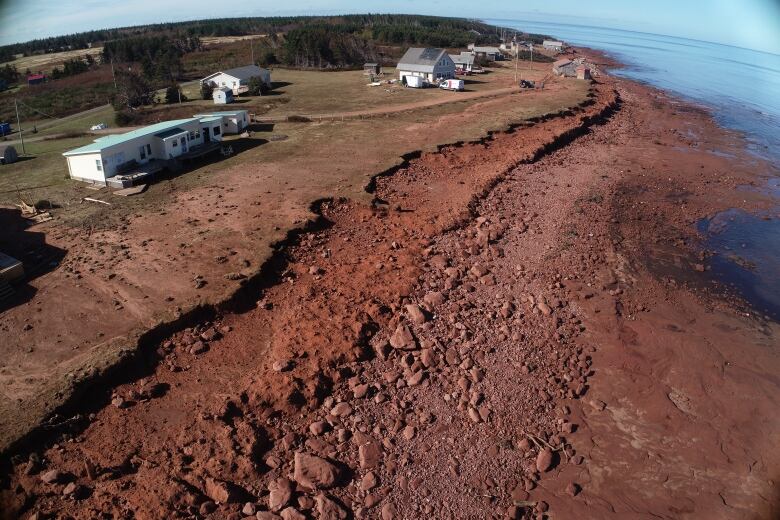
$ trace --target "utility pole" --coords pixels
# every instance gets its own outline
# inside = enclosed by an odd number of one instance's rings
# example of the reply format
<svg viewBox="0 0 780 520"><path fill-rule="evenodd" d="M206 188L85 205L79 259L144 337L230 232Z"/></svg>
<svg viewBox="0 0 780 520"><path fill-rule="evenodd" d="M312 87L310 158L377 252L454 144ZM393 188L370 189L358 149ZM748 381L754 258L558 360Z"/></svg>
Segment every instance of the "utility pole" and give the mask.
<svg viewBox="0 0 780 520"><path fill-rule="evenodd" d="M118 89L116 81L115 72L114 68L113 57L111 59L111 65L112 77L115 89L115 92L118 92Z"/></svg>
<svg viewBox="0 0 780 520"><path fill-rule="evenodd" d="M17 119L17 123L19 132L20 139L22 147L23 154L26 155L26 151L24 142L23 137L23 133L19 115L18 104L16 98L14 100Z"/></svg>
<svg viewBox="0 0 780 520"><path fill-rule="evenodd" d="M531 43L529 44L530 54L530 61L529 70L532 69L533 63L533 43Z"/></svg>

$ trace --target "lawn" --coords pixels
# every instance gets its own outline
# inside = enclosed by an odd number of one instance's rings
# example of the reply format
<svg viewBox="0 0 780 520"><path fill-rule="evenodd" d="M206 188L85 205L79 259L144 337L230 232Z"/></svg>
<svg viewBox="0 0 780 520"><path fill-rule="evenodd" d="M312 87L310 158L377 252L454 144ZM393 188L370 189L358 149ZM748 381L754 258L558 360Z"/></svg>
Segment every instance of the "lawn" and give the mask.
<svg viewBox="0 0 780 520"><path fill-rule="evenodd" d="M53 200L62 205L68 204L78 197L73 190L74 184L67 177L68 173L66 161L61 154L65 151L91 142L92 138L86 137L77 138L37 141L26 144L27 155L17 162L12 164L0 166L0 205L11 205L17 203L21 194L27 202L34 202L38 200ZM21 146L16 146L20 154Z"/></svg>

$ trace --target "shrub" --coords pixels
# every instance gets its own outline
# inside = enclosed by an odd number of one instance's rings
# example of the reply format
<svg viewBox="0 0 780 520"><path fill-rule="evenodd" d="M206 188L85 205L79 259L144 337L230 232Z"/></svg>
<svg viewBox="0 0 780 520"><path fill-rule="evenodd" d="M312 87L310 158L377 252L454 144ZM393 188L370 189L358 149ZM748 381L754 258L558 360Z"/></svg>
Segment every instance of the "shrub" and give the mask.
<svg viewBox="0 0 780 520"><path fill-rule="evenodd" d="M214 88L212 84L207 82L201 85L200 93L203 100L211 100L213 96L213 92Z"/></svg>

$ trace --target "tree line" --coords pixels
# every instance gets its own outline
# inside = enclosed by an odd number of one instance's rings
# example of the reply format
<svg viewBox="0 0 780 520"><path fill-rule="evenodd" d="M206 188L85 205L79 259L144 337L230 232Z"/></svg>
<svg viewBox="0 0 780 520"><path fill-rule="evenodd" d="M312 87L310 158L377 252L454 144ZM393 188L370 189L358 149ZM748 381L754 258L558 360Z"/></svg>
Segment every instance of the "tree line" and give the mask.
<svg viewBox="0 0 780 520"><path fill-rule="evenodd" d="M12 61L16 55L27 55L83 49L120 41L152 36L170 36L179 34L192 37L213 36L237 36L253 34L274 34L313 25L348 26L355 28L369 28L385 26L406 27L453 34L474 31L484 37L495 35L495 27L473 20L427 16L409 15L364 14L356 15L308 17L304 16L229 18L178 22L89 31L73 34L37 39L26 42L0 46L0 62ZM398 41L400 36L386 36L389 41ZM407 35L403 37L404 42L411 43L413 39ZM424 43L418 35L413 42Z"/></svg>

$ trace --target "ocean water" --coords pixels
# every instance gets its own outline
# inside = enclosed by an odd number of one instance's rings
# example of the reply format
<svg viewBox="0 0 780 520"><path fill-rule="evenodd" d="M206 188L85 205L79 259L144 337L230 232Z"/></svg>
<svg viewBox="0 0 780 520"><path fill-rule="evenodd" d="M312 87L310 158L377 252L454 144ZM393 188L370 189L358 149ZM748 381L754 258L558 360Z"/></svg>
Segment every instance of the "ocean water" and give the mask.
<svg viewBox="0 0 780 520"><path fill-rule="evenodd" d="M583 46L601 50L623 63L625 67L610 73L643 82L709 108L718 124L743 133L748 151L775 165L776 176L780 170L780 55L689 39L616 29L519 20L486 20L490 24L554 36L576 46ZM776 319L780 319L780 178L774 177L761 190L775 197L777 204L769 212L755 215L732 209L699 222L697 228L705 238L704 247L717 253L711 260L709 273L719 281L735 289L758 310Z"/></svg>

